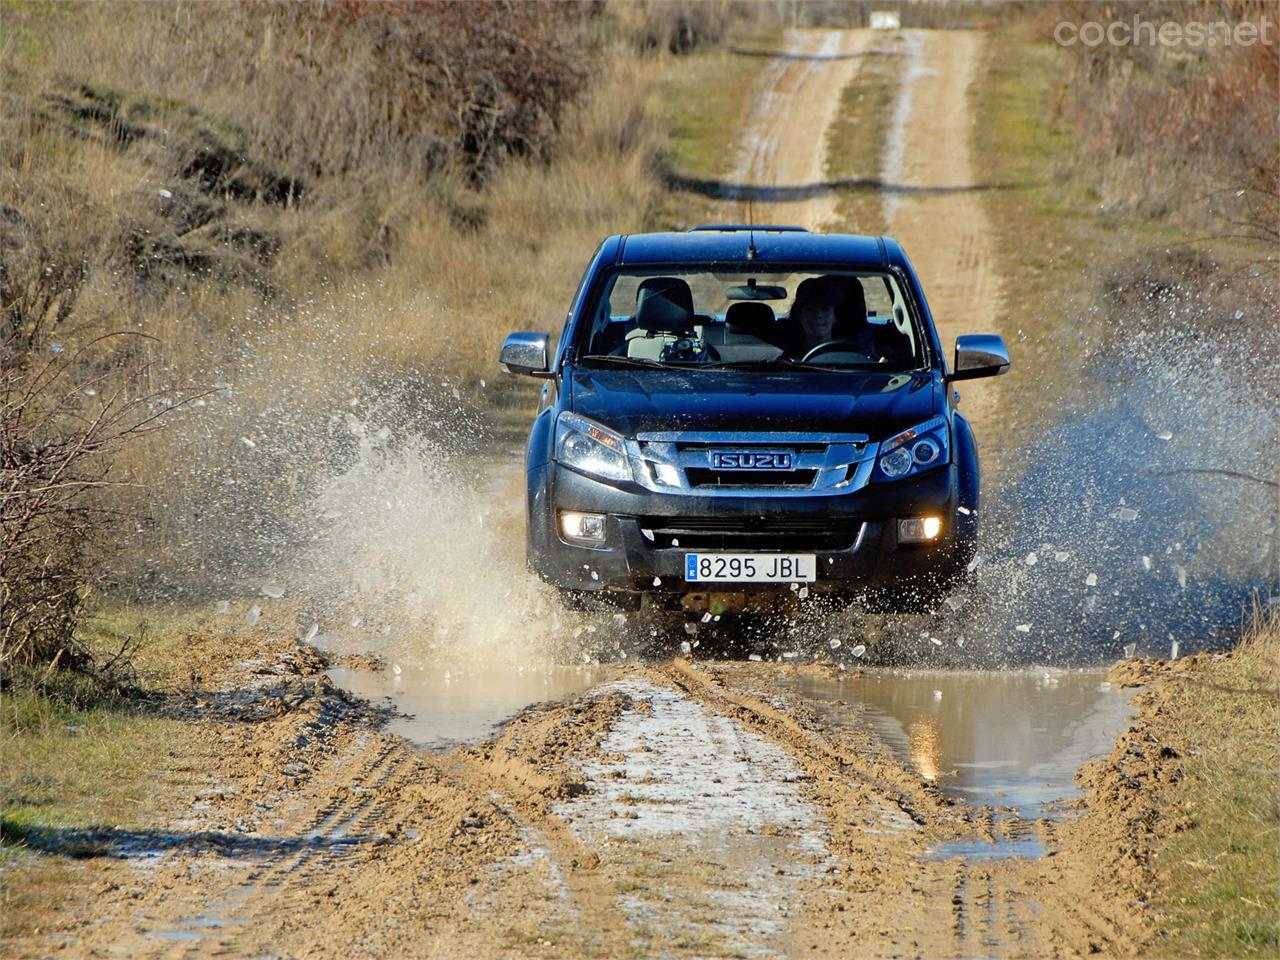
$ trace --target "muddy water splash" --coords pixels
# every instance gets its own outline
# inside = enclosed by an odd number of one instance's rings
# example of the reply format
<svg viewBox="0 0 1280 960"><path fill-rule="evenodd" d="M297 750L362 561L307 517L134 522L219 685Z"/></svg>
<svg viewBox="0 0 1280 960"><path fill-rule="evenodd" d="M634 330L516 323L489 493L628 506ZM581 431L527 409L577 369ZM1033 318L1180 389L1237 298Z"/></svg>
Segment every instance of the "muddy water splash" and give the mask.
<svg viewBox="0 0 1280 960"><path fill-rule="evenodd" d="M1025 455L1026 467L1019 475L992 478L984 500L981 554L970 586L955 593L933 617L904 618L889 625L895 660L964 666L1101 663L1132 655L1168 657L1230 644L1255 597L1265 603L1275 584L1280 516L1280 427L1274 385L1274 356L1280 355L1280 336L1271 336L1277 352L1259 355L1230 333L1167 324L1099 346L1083 356L1078 384L1065 391L1059 402L1069 413L1059 422L1044 423Z"/></svg>
<svg viewBox="0 0 1280 960"><path fill-rule="evenodd" d="M313 503L320 520L320 535L298 570L303 589L319 604L321 629L330 633L345 633L383 656L403 660L431 652L446 653L449 659L517 659L535 647L555 622L539 587L526 573L519 545L522 534L523 488L519 474L505 464L450 457L441 445L423 439L396 448L365 434L350 467L322 485ZM365 426L353 418L351 429L362 432Z"/></svg>

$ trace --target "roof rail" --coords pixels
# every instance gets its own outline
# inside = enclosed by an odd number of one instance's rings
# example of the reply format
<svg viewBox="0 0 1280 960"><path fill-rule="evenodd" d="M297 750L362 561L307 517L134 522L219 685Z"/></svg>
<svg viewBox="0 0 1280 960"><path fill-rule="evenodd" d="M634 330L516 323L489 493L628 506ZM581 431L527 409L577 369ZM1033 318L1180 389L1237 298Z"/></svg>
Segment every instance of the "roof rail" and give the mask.
<svg viewBox="0 0 1280 960"><path fill-rule="evenodd" d="M807 228L799 226L773 225L718 224L716 225L702 225L689 228L687 232L745 232L754 230L760 232L810 232Z"/></svg>

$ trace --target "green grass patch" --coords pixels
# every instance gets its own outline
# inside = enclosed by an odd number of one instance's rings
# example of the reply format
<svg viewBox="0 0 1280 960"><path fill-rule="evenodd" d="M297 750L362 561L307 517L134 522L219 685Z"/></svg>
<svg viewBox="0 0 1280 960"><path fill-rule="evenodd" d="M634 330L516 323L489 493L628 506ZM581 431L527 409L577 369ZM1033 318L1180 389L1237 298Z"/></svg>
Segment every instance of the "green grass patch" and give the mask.
<svg viewBox="0 0 1280 960"><path fill-rule="evenodd" d="M842 93L837 117L827 133L825 171L828 180L835 182L866 181L866 186L854 185L838 189L838 214L842 230L854 233L876 235L888 233L880 191L873 185L879 181L882 155L891 126L894 106L901 84L899 59L886 50L872 49L864 56L857 73Z"/></svg>
<svg viewBox="0 0 1280 960"><path fill-rule="evenodd" d="M1170 809L1184 813L1195 825L1172 835L1157 852L1156 865L1163 880L1161 902L1170 955L1210 957L1280 957L1280 697L1280 619L1274 618L1250 632L1229 658L1210 664L1176 689L1173 709L1185 744L1183 777L1165 798Z"/></svg>
<svg viewBox="0 0 1280 960"><path fill-rule="evenodd" d="M741 133L747 121L761 61L758 57L741 55L723 47L672 59L657 86L662 121L668 135L662 163L676 176L709 181L723 179L734 169ZM715 200L694 192L673 190L666 195L656 213L654 228L683 228L715 218Z"/></svg>
<svg viewBox="0 0 1280 960"><path fill-rule="evenodd" d="M68 900L84 894L72 860L108 854L107 833L162 828L215 761L201 727L165 709L166 696L182 691L214 670L261 647L263 634L244 626L242 609L220 618L207 608L179 611L135 606L101 607L87 621L81 637L101 664L117 656L114 685L78 672L58 669L5 677L0 704L0 806L0 942L20 937L46 926Z"/></svg>

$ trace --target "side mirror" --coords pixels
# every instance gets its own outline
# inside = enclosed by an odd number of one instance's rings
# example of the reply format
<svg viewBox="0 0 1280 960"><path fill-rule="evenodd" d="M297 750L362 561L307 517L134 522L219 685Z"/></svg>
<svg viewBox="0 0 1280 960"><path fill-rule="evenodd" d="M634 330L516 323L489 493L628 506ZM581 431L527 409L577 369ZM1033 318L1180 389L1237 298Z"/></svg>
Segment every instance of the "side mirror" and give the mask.
<svg viewBox="0 0 1280 960"><path fill-rule="evenodd" d="M499 365L506 373L527 375L546 378L551 376L550 370L549 333L514 332L506 337L500 352Z"/></svg>
<svg viewBox="0 0 1280 960"><path fill-rule="evenodd" d="M955 351L955 361L953 370L947 379L951 381L974 379L998 375L1007 372L1011 363L1007 348L1001 336L983 334L981 335L964 335L957 337Z"/></svg>

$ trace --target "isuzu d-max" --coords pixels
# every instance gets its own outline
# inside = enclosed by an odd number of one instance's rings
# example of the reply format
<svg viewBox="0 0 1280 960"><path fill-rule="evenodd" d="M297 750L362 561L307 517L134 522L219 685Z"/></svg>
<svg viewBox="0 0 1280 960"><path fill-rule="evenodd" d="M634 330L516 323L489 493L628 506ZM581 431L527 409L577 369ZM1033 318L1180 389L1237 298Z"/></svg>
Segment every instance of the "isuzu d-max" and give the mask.
<svg viewBox="0 0 1280 960"><path fill-rule="evenodd" d="M979 521L979 463L973 430L958 410L953 381L1003 374L1010 364L1004 342L995 335L960 336L949 367L917 276L900 244L888 237L814 234L800 228L728 225L665 233L609 237L601 244L582 278L553 354L548 333L512 333L500 351L503 370L545 379L527 450L527 552L530 569L557 588L570 608L732 612L770 609L784 603L860 600L874 610L927 610L961 579L975 553Z"/></svg>

